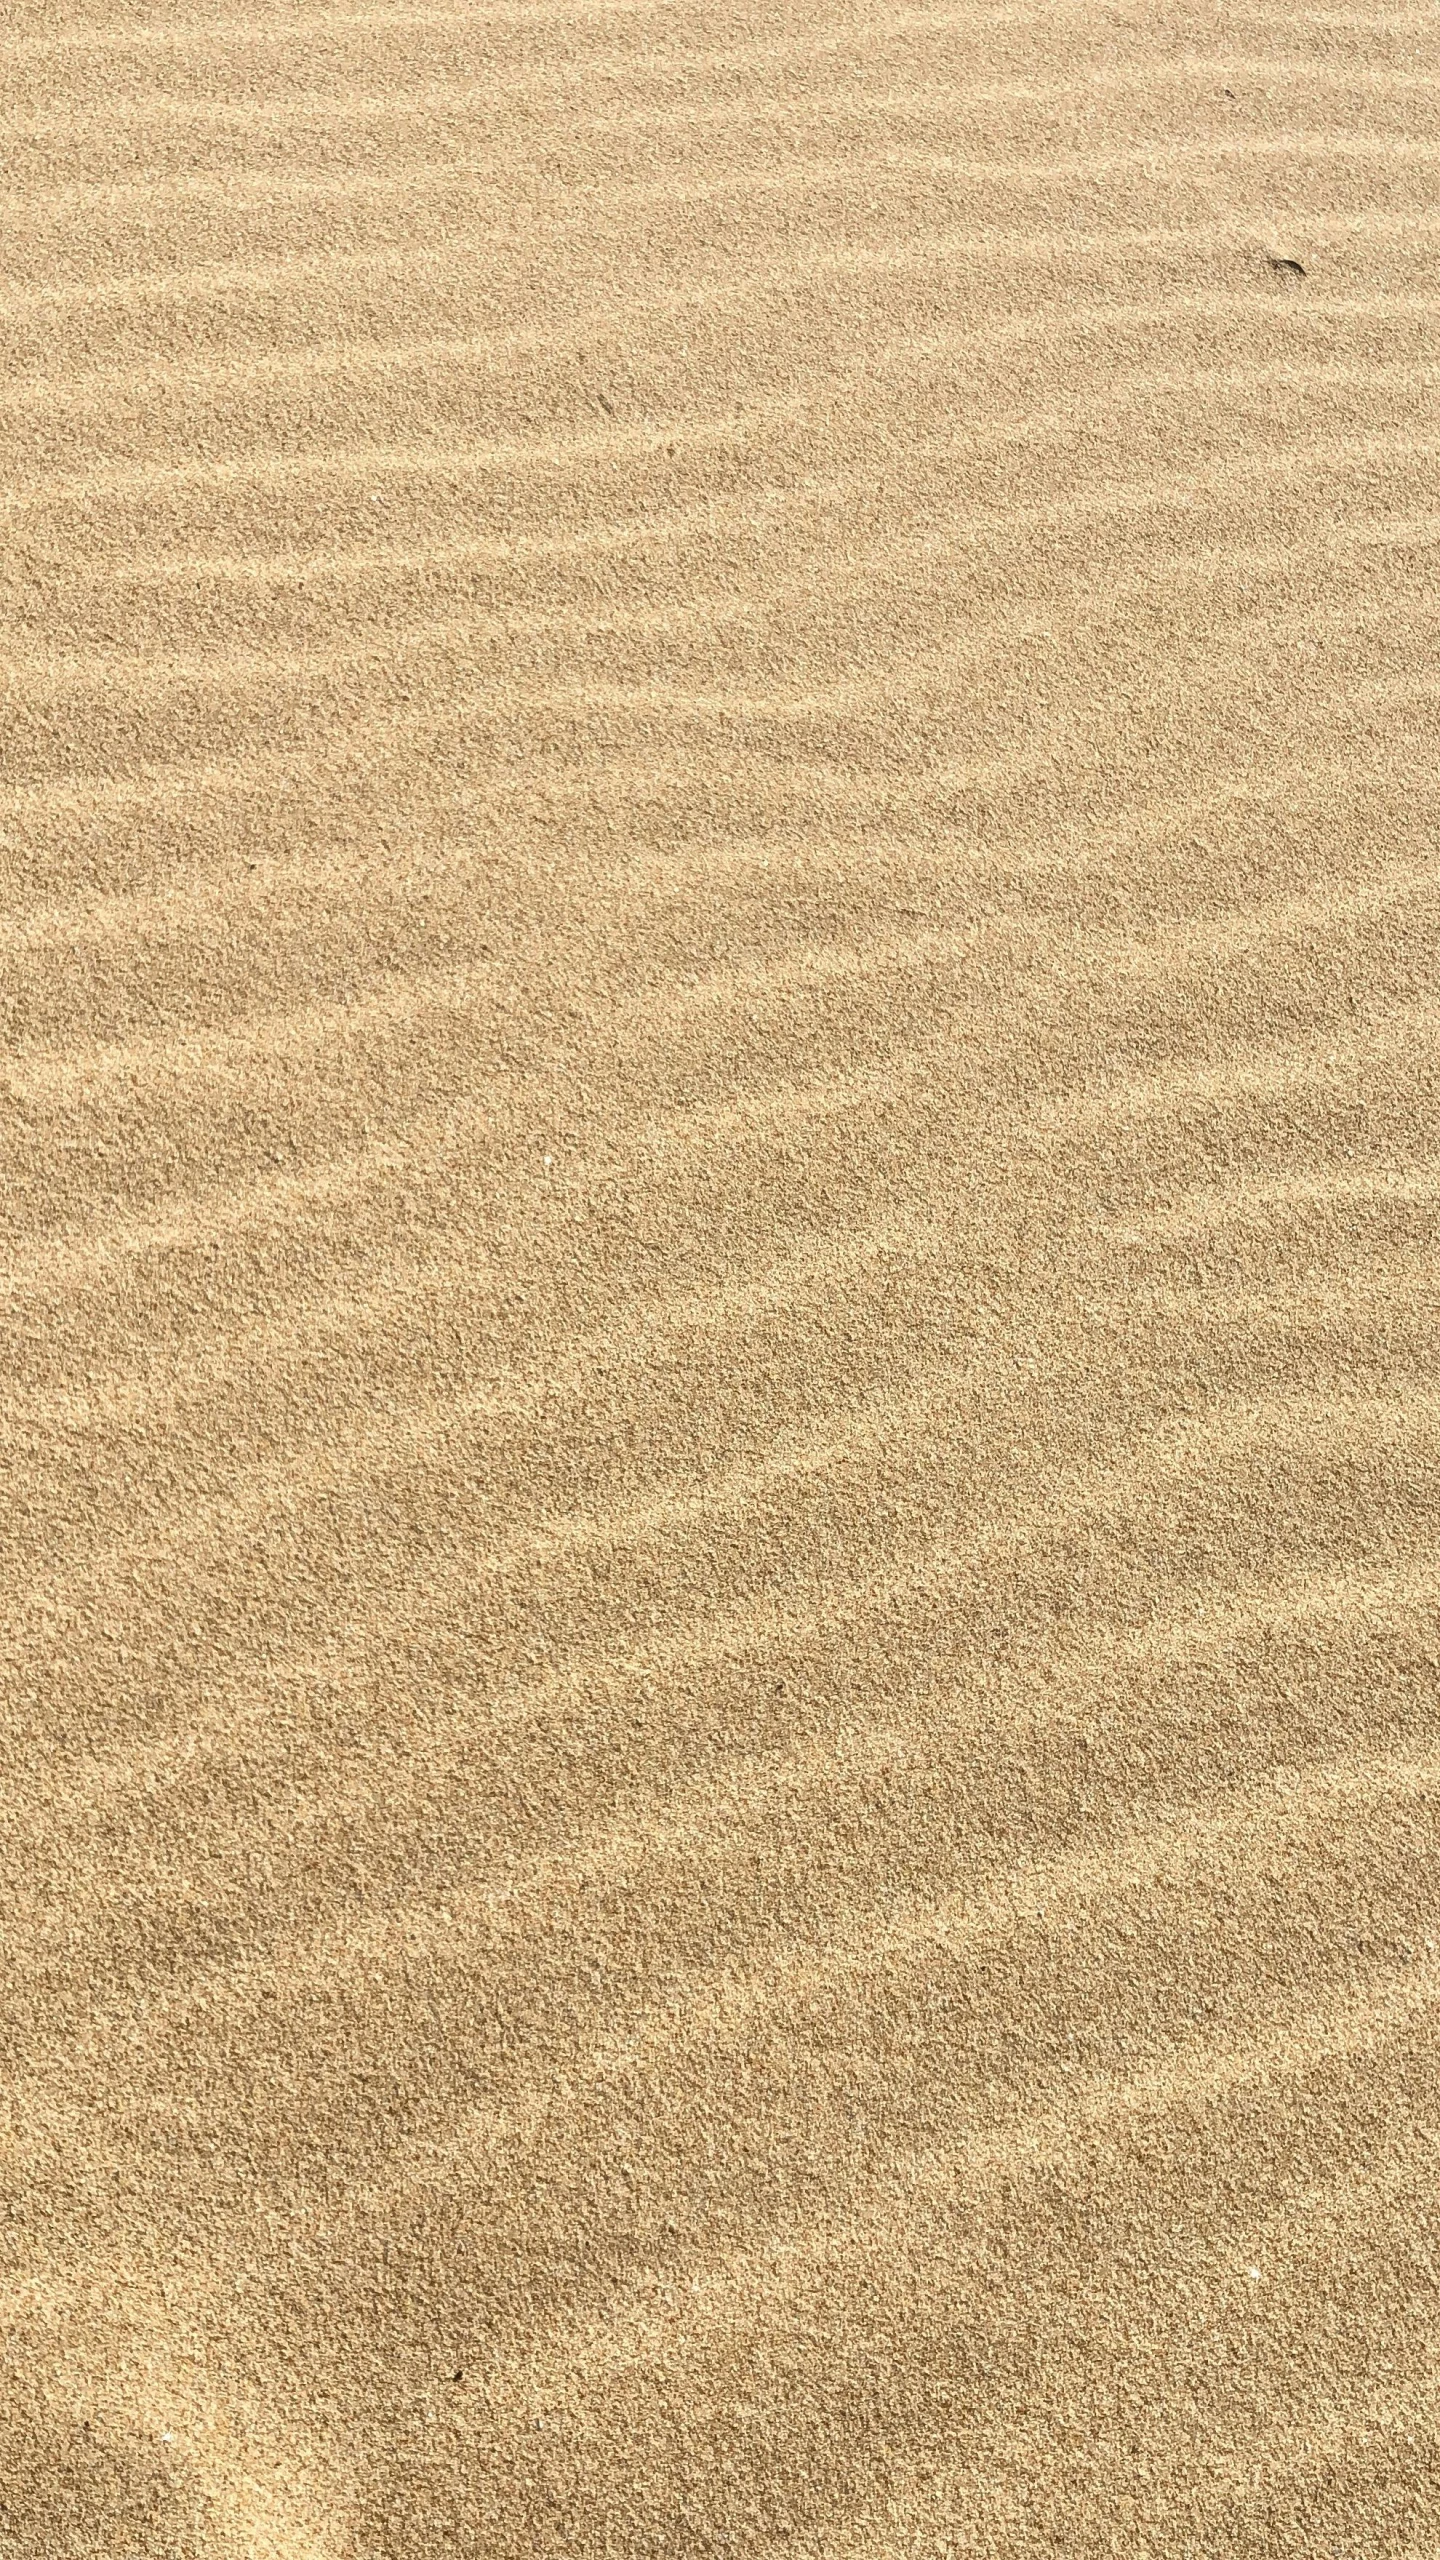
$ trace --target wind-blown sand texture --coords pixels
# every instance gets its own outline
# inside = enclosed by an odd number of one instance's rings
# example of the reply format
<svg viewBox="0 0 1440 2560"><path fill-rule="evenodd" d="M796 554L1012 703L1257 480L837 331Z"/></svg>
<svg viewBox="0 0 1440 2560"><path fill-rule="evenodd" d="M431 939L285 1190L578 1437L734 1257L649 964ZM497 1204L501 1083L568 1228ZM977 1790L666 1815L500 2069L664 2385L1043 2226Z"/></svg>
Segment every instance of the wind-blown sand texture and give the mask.
<svg viewBox="0 0 1440 2560"><path fill-rule="evenodd" d="M1047 2553L1429 2560L1440 2550L1437 1145L1440 22L1433 9L527 0L493 6L9 0L4 108L6 1445L3 1856L5 2162L0 2550L21 2560L934 2560Z"/></svg>

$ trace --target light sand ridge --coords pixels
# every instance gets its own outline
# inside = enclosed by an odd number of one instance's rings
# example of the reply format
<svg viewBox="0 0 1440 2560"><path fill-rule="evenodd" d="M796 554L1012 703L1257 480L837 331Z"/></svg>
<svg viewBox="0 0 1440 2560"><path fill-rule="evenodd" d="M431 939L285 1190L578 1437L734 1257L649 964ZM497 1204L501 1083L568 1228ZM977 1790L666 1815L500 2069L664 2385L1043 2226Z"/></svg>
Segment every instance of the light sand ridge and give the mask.
<svg viewBox="0 0 1440 2560"><path fill-rule="evenodd" d="M840 192L860 182L960 176L982 191L997 185L1050 187L1070 179L1096 180L1152 166L1149 151L1091 153L1055 161L990 163L890 147L877 156L737 172L720 183L634 182L597 189L585 209L544 224L514 221L473 231L447 229L442 244L396 249L339 250L257 264L238 258L173 269L138 268L101 281L46 288L0 298L0 320L156 298L167 301L264 292L302 280L377 279L496 244L533 243L537 232L573 238L592 237L601 221L631 222L648 208L661 208L682 219L690 207L719 205L744 194ZM1427 161L1436 151L1404 136L1377 144L1355 136L1293 133L1278 137L1216 137L1171 154L1172 163L1226 161L1257 154L1362 160L1383 153L1387 160ZM1393 231L1412 239L1428 227L1423 210L1366 210L1327 209L1320 218L1331 235ZM1107 246L1157 246L1231 236L1253 243L1253 224L1239 219L1166 231L1109 229L1099 236ZM1000 257L1054 252L1054 232L1006 234L988 223L973 242ZM375 180L311 183L328 195L353 191L374 200ZM1086 236L1067 228L1066 247L1084 252ZM404 181L407 198L420 179Z"/></svg>
<svg viewBox="0 0 1440 2560"><path fill-rule="evenodd" d="M181 206L220 197L228 205L289 206L356 199L371 205L427 192L474 191L471 164L460 154L410 164L401 175L374 170L226 175L223 181L200 172L131 182L109 179L0 197L0 215L24 230L57 209ZM815 163L791 159L784 169L742 168L706 179L622 180L602 169L590 181L596 213L637 201L715 203L747 190L825 183L884 169L958 177L1004 189L1154 172L1153 146L1093 150L1052 159L1028 160L1017 156L988 161L952 153L922 152L887 143L872 159ZM1167 161L1181 169L1272 157L1368 162L1383 158L1426 165L1435 148L1421 137L1368 135L1298 128L1275 134L1217 134L1167 145ZM919 90L890 95L882 111L907 123L944 122L954 111L947 95ZM877 109L843 90L815 118L822 139L835 121L869 122ZM45 309L112 289L55 284L35 288L35 306ZM1351 217L1363 229L1403 228L1412 214L1369 206ZM488 164L520 187L533 165L518 151ZM151 267L134 270L131 284L150 278L162 293L190 270ZM615 131L613 118L583 118L571 129L602 142ZM574 230L575 216L567 212L546 216L543 229ZM511 238L520 227L512 220L495 224L494 237ZM225 264L194 272L222 276Z"/></svg>
<svg viewBox="0 0 1440 2560"><path fill-rule="evenodd" d="M480 84L443 83L377 97L348 91L303 91L275 102L218 101L162 94L93 111L94 121L130 122L247 125L325 118L388 121L433 114L441 107L488 105L509 93L528 105L550 84L564 88L611 78L624 81L687 82L699 75L774 73L787 58L805 61L823 56L837 41L810 36L790 46L777 42L725 51L626 53L610 58L526 68ZM949 93L952 109L1050 105L1085 93L1150 92L1168 85L1213 84L1226 78L1341 87L1347 95L1433 95L1440 86L1440 72L1333 65L1316 60L1290 64L1282 58L1198 54L1130 70L1088 70L1078 78L1043 83L1028 79L955 84ZM84 133L92 116L84 110L70 116L0 118L0 133L54 140ZM683 107L684 121L698 128L786 112L788 108L747 100L742 106ZM947 9L912 13L915 23L936 30L957 25L957 13ZM661 109L624 110L627 125L660 119ZM892 94L880 91L878 109L891 110ZM889 37L874 35L871 44L878 53Z"/></svg>

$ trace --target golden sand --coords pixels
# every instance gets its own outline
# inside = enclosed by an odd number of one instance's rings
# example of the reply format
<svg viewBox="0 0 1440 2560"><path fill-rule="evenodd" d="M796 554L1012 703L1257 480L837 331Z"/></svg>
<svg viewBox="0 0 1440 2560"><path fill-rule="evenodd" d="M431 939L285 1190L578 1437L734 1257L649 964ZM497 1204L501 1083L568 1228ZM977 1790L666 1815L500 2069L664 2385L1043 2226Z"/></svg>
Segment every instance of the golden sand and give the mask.
<svg viewBox="0 0 1440 2560"><path fill-rule="evenodd" d="M3 105L5 1430L3 1760L4 2199L0 2550L8 2560L1102 2560L1432 2560L1440 2550L1440 1713L1439 21L1434 10L1103 0L939 6L8 0Z"/></svg>

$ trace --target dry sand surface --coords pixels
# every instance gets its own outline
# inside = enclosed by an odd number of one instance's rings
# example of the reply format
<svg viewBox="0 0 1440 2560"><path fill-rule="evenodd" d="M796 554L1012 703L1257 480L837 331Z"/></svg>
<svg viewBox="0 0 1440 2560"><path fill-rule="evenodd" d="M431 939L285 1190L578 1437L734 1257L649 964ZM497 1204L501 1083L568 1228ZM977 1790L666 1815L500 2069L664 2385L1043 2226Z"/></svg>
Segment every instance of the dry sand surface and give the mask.
<svg viewBox="0 0 1440 2560"><path fill-rule="evenodd" d="M1430 8L1221 6L1212 1L673 0L6 0L3 126L4 1616L0 1909L5 2033L0 2548L5 2560L1100 2560L1433 2560L1440 2547L1440 1372L1440 847L1440 17Z"/></svg>

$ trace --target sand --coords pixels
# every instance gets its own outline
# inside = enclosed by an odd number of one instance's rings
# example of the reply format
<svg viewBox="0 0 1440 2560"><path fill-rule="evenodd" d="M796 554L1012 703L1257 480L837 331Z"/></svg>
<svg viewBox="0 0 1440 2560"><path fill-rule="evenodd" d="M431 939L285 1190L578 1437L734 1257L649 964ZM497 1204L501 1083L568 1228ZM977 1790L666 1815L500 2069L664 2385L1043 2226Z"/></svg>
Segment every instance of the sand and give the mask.
<svg viewBox="0 0 1440 2560"><path fill-rule="evenodd" d="M1431 8L944 4L8 0L3 135L4 1615L0 1891L5 2053L0 2548L8 2560L1100 2560L1432 2560L1440 2550L1440 1713L1440 854L1437 850L1440 24Z"/></svg>

